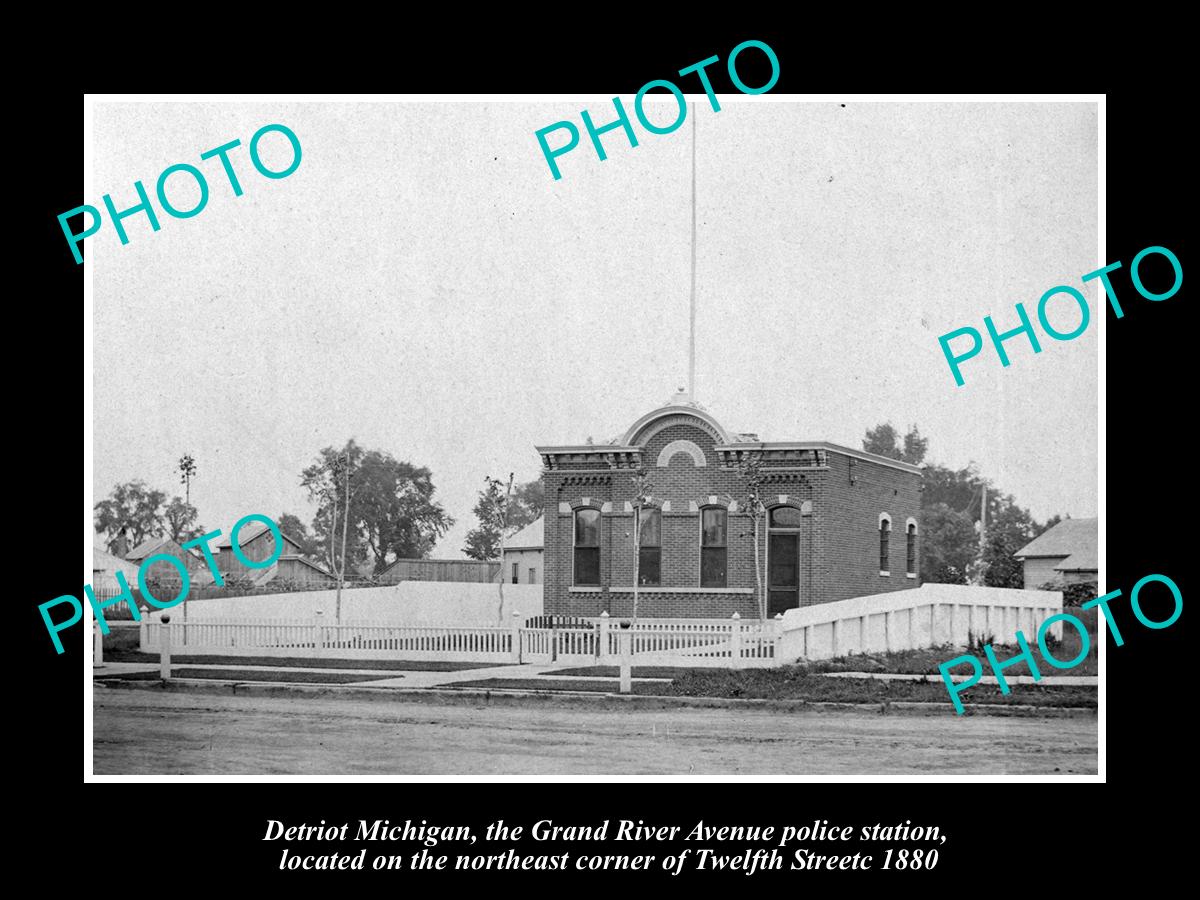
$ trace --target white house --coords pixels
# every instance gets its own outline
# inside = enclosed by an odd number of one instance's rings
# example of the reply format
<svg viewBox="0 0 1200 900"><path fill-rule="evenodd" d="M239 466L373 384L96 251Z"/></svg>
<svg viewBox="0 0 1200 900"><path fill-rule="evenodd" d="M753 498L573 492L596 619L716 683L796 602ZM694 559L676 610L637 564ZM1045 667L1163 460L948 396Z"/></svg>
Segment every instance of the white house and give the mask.
<svg viewBox="0 0 1200 900"><path fill-rule="evenodd" d="M1068 583L1085 583L1098 581L1098 518L1065 519L1016 552L1015 556L1024 563L1024 584L1027 589L1040 587L1044 584L1060 581Z"/></svg>
<svg viewBox="0 0 1200 900"><path fill-rule="evenodd" d="M501 574L508 582L516 584L542 584L544 579L544 538L543 534L544 518L540 518L519 531L505 542L505 569Z"/></svg>

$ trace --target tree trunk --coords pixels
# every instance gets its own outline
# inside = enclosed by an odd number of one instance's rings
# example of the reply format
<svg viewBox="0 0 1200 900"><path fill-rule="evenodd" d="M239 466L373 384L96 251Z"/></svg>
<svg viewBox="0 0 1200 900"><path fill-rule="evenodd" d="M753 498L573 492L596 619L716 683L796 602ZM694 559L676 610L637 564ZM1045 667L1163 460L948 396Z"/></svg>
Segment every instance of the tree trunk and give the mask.
<svg viewBox="0 0 1200 900"><path fill-rule="evenodd" d="M758 597L758 603L760 610L760 618L765 623L767 615L767 606L763 589L763 579L760 563L759 520L760 516L755 515L752 525L753 530L754 564Z"/></svg>
<svg viewBox="0 0 1200 900"><path fill-rule="evenodd" d="M635 553L634 568L633 599L633 623L637 624L640 577L640 522L641 506L639 503L634 512L634 549Z"/></svg>

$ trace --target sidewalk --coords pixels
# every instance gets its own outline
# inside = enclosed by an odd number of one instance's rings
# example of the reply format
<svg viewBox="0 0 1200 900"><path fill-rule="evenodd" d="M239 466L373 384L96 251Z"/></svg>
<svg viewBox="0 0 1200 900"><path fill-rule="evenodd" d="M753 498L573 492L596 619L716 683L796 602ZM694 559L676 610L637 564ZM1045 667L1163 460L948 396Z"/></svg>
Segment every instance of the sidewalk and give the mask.
<svg viewBox="0 0 1200 900"><path fill-rule="evenodd" d="M391 670L347 669L320 667L286 667L257 665L201 664L173 664L173 671L184 669L200 669L213 672L253 670L279 673L279 683L291 683L287 673L348 674L365 676L363 681L342 682L347 686L427 688L492 678L519 679L535 679L540 676L578 667L577 664L538 664L507 665L447 672ZM114 662L93 670L93 679L133 673L150 673L159 671L158 664ZM619 676L587 676L586 681L604 681L619 685ZM672 679L637 677L633 682L652 683L665 683Z"/></svg>

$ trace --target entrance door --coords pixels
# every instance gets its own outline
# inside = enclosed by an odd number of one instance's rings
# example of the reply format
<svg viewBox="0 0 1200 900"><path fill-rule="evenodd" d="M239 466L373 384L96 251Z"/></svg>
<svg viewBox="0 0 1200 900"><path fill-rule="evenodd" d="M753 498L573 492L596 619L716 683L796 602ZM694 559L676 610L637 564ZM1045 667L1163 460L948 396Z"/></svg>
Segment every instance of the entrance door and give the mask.
<svg viewBox="0 0 1200 900"><path fill-rule="evenodd" d="M769 533L768 552L768 616L773 617L777 614L799 606L799 534L794 533Z"/></svg>

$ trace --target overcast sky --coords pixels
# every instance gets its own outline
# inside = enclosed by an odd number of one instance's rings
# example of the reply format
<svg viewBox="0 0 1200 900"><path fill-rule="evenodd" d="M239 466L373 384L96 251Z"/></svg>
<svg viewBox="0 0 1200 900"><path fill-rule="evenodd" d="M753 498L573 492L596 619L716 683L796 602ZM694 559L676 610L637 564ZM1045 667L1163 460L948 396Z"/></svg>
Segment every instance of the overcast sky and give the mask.
<svg viewBox="0 0 1200 900"><path fill-rule="evenodd" d="M320 448L349 439L431 468L441 503L459 521L434 554L458 558L484 475L539 476L535 445L607 440L665 401L686 381L691 212L692 121L668 136L639 132L637 149L618 130L603 136L609 159L599 162L587 139L559 161L564 178L552 179L533 132L588 107L598 125L611 119L603 101L533 103L302 104L298 103L96 104L93 206L108 192L119 210L135 204L134 179L152 193L160 171L179 161L196 165L209 176L209 205L192 219L161 218L157 234L140 214L125 220L131 243L122 247L108 221L86 249L94 275L94 500L131 478L182 494L175 466L185 452L198 461L191 495L204 525L225 530L247 512L313 514L298 477ZM1021 300L1034 318L1040 294L1109 262L1097 258L1097 129L1095 104L811 104L723 100L715 114L701 95L697 108L698 268L697 399L731 431L757 432L764 440L827 440L859 448L864 431L879 422L916 423L931 441L928 460L956 467L972 462L1037 516L1097 514L1097 282L1086 287L1094 318L1083 337L1033 353L1023 337L1008 343L1012 364L1003 369L991 348L963 365L967 385L956 388L936 338L992 314L1001 329L1018 325L1013 305ZM303 163L290 177L271 181L255 172L246 150L252 133L269 122L287 124L303 144ZM243 144L230 155L245 193L235 199L217 161L200 162L200 153L236 138ZM274 133L261 144L267 165L281 169L291 157L284 137ZM168 198L186 210L198 196L186 175L170 179ZM1060 300L1050 319L1066 332L1079 321L1073 306ZM665 124L675 107L671 103L649 114Z"/></svg>

